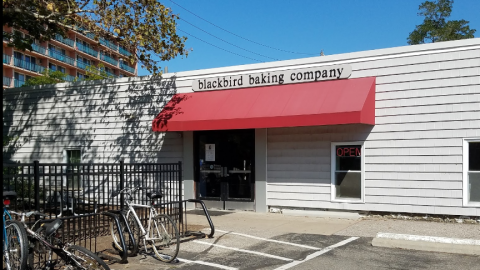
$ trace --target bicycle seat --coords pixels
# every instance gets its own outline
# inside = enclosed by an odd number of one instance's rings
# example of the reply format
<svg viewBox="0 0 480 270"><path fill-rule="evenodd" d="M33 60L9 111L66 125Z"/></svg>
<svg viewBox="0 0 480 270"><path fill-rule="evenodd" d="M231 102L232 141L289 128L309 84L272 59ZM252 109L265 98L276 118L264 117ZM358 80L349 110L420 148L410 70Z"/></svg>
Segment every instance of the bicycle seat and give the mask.
<svg viewBox="0 0 480 270"><path fill-rule="evenodd" d="M50 236L62 226L63 222L61 219L56 219L53 221L48 223L44 223L45 230L47 238L48 237Z"/></svg>
<svg viewBox="0 0 480 270"><path fill-rule="evenodd" d="M3 199L14 200L16 199L17 195L18 194L14 191L3 191Z"/></svg>
<svg viewBox="0 0 480 270"><path fill-rule="evenodd" d="M162 198L163 195L159 192L147 192L146 195L148 198L153 199Z"/></svg>

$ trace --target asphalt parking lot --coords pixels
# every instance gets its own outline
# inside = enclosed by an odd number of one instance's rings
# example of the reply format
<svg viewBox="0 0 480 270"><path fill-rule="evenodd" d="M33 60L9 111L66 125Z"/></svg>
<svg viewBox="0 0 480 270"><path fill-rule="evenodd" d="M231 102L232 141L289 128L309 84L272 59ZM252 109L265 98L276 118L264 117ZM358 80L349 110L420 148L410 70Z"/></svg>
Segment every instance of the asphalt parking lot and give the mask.
<svg viewBox="0 0 480 270"><path fill-rule="evenodd" d="M214 237L187 241L181 244L181 249L178 256L178 262L169 264L161 263L153 257L145 254L129 259L129 264L122 265L116 264L110 265L111 269L128 269L132 270L149 269L287 269L466 269L477 269L480 262L479 256L378 247L372 246L372 237L358 236L352 236L356 230L361 235L359 228L361 221L355 220L321 219L286 217L276 217L272 220L255 215L246 217L211 217L216 223ZM471 229L478 230L477 225L459 227L459 229ZM196 217L191 217L192 222L203 223ZM205 227L204 231L208 233L209 229ZM372 227L372 222L367 225Z"/></svg>

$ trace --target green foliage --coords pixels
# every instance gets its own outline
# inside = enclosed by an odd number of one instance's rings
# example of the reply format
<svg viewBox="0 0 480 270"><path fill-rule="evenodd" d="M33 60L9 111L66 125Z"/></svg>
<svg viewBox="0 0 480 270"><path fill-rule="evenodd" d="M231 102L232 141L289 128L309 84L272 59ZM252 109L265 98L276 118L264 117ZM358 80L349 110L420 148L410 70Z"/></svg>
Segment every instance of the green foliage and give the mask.
<svg viewBox="0 0 480 270"><path fill-rule="evenodd" d="M65 37L69 29L82 31L93 34L96 41L100 42L100 38L117 42L128 50L134 52L125 61L132 63L138 60L146 69L155 74L161 74L160 62L169 60L179 55L188 55L188 51L183 47L187 37L181 37L176 34L176 21L180 18L172 13L171 9L162 4L157 0L51 0L47 1L29 0L3 0L3 25L28 31L30 36L24 37L13 34L8 34L4 36L12 40L8 45L21 49L32 49L31 45L36 38L41 42L53 39L57 33ZM154 55L158 56L159 60L152 59Z"/></svg>
<svg viewBox="0 0 480 270"><path fill-rule="evenodd" d="M87 77L83 80L100 80L109 78L113 78L115 76L109 76L105 69L104 65L101 63L100 63L96 66L94 65L86 66L86 75Z"/></svg>
<svg viewBox="0 0 480 270"><path fill-rule="evenodd" d="M66 74L65 74L60 71L54 71L49 69L45 69L42 73L42 75L28 79L22 87L40 85L50 84L54 84L62 82L66 82L65 81Z"/></svg>
<svg viewBox="0 0 480 270"><path fill-rule="evenodd" d="M422 24L416 26L416 29L411 33L407 39L408 44L412 45L417 44L422 44L428 41L434 42L463 39L474 38L475 29L471 29L468 25L469 21L463 20L456 20L448 21L446 20L450 15L452 11L453 0L436 0L435 2L427 1L423 2L419 7L420 12L417 14L425 17L425 18Z"/></svg>

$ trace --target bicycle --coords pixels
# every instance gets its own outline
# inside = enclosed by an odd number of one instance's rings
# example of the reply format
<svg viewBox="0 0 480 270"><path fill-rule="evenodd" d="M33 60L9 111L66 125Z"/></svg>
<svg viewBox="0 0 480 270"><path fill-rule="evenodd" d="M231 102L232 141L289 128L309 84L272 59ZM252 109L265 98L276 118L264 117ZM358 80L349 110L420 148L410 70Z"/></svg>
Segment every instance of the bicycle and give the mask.
<svg viewBox="0 0 480 270"><path fill-rule="evenodd" d="M135 255L138 250L138 245L141 239L146 253L148 253L147 242L149 243L156 257L163 262L171 262L176 259L179 251L180 239L177 226L170 216L163 214L157 214L154 205L154 200L162 198L161 193L147 192L146 196L150 199L150 203L146 205L138 204L134 204L132 193L141 190L147 190L147 188L137 187L132 188L125 188L114 193L112 198L122 193L126 195L125 201L127 205L126 209L121 213L125 219L120 219L122 226L122 232L128 249L126 252ZM120 241L119 233L115 224L111 221L110 228L114 245L119 251L124 252ZM147 223L147 228L144 227L137 214L134 207L144 208L149 209L149 213ZM133 233L129 234L129 229Z"/></svg>
<svg viewBox="0 0 480 270"><path fill-rule="evenodd" d="M15 200L17 196L16 192L12 191L3 191L3 207L4 205L3 214L3 269L12 270L23 270L26 268L28 255L28 242L25 229L20 222L13 220L7 208L10 204L11 200Z"/></svg>
<svg viewBox="0 0 480 270"><path fill-rule="evenodd" d="M35 214L41 217L48 216L39 212L33 212L19 213L11 211L12 213L21 217L21 223L30 239L30 252L33 257L29 261L29 265L30 269L41 269L48 270L59 269L94 270L98 269L103 270L110 270L107 264L95 254L86 248L68 243L63 243L56 231L61 228L63 224L63 220L59 219L46 221L40 219L35 222L32 228L36 228L38 223L41 222L40 226L35 232L25 224L25 218Z"/></svg>

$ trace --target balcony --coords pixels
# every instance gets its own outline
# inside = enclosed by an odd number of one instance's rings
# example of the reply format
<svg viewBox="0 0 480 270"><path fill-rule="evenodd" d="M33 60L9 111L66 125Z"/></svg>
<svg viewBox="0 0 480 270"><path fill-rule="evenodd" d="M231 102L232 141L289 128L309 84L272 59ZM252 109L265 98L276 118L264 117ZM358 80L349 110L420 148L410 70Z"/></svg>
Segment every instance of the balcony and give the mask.
<svg viewBox="0 0 480 270"><path fill-rule="evenodd" d="M118 76L114 74L107 71L106 72L107 76L110 78L117 78Z"/></svg>
<svg viewBox="0 0 480 270"><path fill-rule="evenodd" d="M56 40L67 45L72 47L74 46L74 42L73 40L68 38L64 38L64 37L58 34L56 34L55 39Z"/></svg>
<svg viewBox="0 0 480 270"><path fill-rule="evenodd" d="M49 51L48 55L53 58L55 59L71 65L74 66L74 64L75 60L72 58L58 52L54 50L49 50Z"/></svg>
<svg viewBox="0 0 480 270"><path fill-rule="evenodd" d="M41 66L37 65L33 63L22 60L23 59L14 58L14 66L18 67L35 72L40 73L45 70L45 68Z"/></svg>
<svg viewBox="0 0 480 270"><path fill-rule="evenodd" d="M122 47L119 47L119 51L122 55L129 56L131 55L131 53Z"/></svg>
<svg viewBox="0 0 480 270"><path fill-rule="evenodd" d="M10 65L11 63L11 56L9 55L3 54L3 63L6 64Z"/></svg>
<svg viewBox="0 0 480 270"><path fill-rule="evenodd" d="M15 79L14 82L14 87L20 87L24 85L25 83L25 81L23 80L19 80Z"/></svg>
<svg viewBox="0 0 480 270"><path fill-rule="evenodd" d="M100 44L101 44L113 50L118 51L118 46L111 42L103 38L100 38Z"/></svg>
<svg viewBox="0 0 480 270"><path fill-rule="evenodd" d="M43 47L39 45L34 43L35 44L31 44L33 51L37 52L41 54L46 55L46 48Z"/></svg>
<svg viewBox="0 0 480 270"><path fill-rule="evenodd" d="M90 65L90 64L82 62L83 61L77 61L77 67L81 69L86 70L86 67Z"/></svg>
<svg viewBox="0 0 480 270"><path fill-rule="evenodd" d="M93 49L89 47L77 42L76 46L78 49L79 50L93 56L97 58L98 56L98 51L96 51Z"/></svg>
<svg viewBox="0 0 480 270"><path fill-rule="evenodd" d="M75 76L69 75L67 75L64 77L65 81L72 82L76 81L77 78Z"/></svg>
<svg viewBox="0 0 480 270"><path fill-rule="evenodd" d="M3 80L3 86L5 86L10 87L12 78L8 77L5 77L4 75Z"/></svg>
<svg viewBox="0 0 480 270"><path fill-rule="evenodd" d="M105 61L115 66L118 66L118 61L114 59L109 56L102 54L100 54L100 59Z"/></svg>
<svg viewBox="0 0 480 270"><path fill-rule="evenodd" d="M135 71L135 69L123 63L120 63L120 68L127 71L131 73L134 73Z"/></svg>

